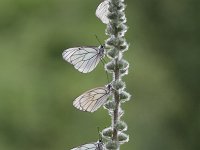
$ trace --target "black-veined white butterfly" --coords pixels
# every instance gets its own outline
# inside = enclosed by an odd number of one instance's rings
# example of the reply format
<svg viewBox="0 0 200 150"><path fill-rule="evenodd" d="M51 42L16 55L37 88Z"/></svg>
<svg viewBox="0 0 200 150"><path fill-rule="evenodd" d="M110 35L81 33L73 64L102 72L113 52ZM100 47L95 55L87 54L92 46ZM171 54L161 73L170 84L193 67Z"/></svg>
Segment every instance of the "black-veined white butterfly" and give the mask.
<svg viewBox="0 0 200 150"><path fill-rule="evenodd" d="M109 10L108 11L109 5L109 0L105 0L101 3L100 3L96 10L96 15L104 24L108 24L109 22L109 20L107 16L108 16Z"/></svg>
<svg viewBox="0 0 200 150"><path fill-rule="evenodd" d="M82 145L78 147L71 149L72 150L105 150L105 147L103 142L102 139L101 132L100 134L99 129L98 127L99 136L99 140L96 142L94 142Z"/></svg>
<svg viewBox="0 0 200 150"><path fill-rule="evenodd" d="M63 58L70 63L79 71L83 73L87 73L90 72L95 69L98 64L100 61L105 55L105 49L103 45L102 45L98 47L91 46L85 47L87 46L71 48L65 50L62 54Z"/></svg>
<svg viewBox="0 0 200 150"><path fill-rule="evenodd" d="M105 150L105 148L104 144L100 139L99 141L91 143L85 144L75 148L71 149L72 150Z"/></svg>
<svg viewBox="0 0 200 150"><path fill-rule="evenodd" d="M99 87L92 89L88 91L87 91L78 97L73 101L73 106L82 111L93 112L97 110L99 108L106 102L110 95L111 91L111 85L109 84L103 87Z"/></svg>

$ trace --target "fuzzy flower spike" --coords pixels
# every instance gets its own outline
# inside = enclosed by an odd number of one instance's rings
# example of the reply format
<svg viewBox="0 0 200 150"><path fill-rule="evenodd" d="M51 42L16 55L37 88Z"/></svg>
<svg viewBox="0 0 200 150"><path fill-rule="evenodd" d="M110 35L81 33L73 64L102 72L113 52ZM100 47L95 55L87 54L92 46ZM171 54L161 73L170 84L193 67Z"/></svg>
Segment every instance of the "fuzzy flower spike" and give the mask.
<svg viewBox="0 0 200 150"><path fill-rule="evenodd" d="M106 41L105 44L107 52L107 56L111 59L105 66L105 70L113 75L113 79L111 83L112 87L112 100L108 101L107 102L104 107L108 110L109 114L111 117L112 122L111 126L107 128L102 131L103 138L107 140L106 145L106 149L111 150L120 150L120 145L124 144L124 143L129 141L129 136L123 132L127 130L127 124L120 118L125 114L120 105L125 102L130 100L130 94L125 91L125 83L122 79L123 76L128 74L129 63L123 57L123 53L127 51L129 47L128 43L124 37L127 31L126 20L125 11L124 13L125 7L124 0L106 0L102 3L109 5L110 6L103 6L109 9L103 12L99 18L103 18L104 19L103 23L105 23L105 18L106 16L108 20L106 23L107 24L106 33L109 37Z"/></svg>

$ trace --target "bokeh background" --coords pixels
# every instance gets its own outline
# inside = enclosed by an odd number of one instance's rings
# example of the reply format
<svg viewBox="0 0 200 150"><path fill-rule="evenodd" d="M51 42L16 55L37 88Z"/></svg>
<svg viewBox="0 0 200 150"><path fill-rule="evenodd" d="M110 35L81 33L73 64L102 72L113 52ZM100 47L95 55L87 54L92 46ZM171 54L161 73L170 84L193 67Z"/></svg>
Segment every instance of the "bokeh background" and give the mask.
<svg viewBox="0 0 200 150"><path fill-rule="evenodd" d="M67 150L80 144L98 140L97 127L103 128L109 126L110 120L106 110L101 109L92 114L79 111L72 107L72 101L82 93L89 89L107 84L105 73L101 64L91 74L81 74L62 59L61 54L64 49L75 46L84 45L99 45L93 34L97 34L102 43L107 37L104 33L106 27L93 15L100 1L97 0L0 0L0 150ZM127 6L126 11L129 29L126 36L131 45L129 51L124 55L130 63L129 75L124 78L127 84L127 90L133 95L131 101L123 105L126 113L123 119L128 123L129 127L130 142L122 146L121 150L199 150L200 126L199 78L200 74L199 68L200 42L200 0L126 0Z"/></svg>

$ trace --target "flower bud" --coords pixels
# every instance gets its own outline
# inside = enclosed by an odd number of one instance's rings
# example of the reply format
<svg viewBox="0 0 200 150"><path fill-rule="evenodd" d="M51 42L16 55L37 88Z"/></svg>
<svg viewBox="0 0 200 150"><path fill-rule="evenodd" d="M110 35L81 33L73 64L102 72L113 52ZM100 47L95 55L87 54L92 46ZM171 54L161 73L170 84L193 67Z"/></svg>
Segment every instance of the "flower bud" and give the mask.
<svg viewBox="0 0 200 150"><path fill-rule="evenodd" d="M104 138L109 139L107 138L111 139L113 134L113 131L111 127L110 127L103 129L102 134Z"/></svg>
<svg viewBox="0 0 200 150"><path fill-rule="evenodd" d="M114 61L110 61L112 62L108 62L105 66L106 71L110 72L110 73L114 72L115 68L115 64Z"/></svg>
<svg viewBox="0 0 200 150"><path fill-rule="evenodd" d="M127 124L123 121L118 121L115 128L119 131L126 131L128 127L127 128Z"/></svg>
<svg viewBox="0 0 200 150"><path fill-rule="evenodd" d="M104 103L104 108L110 110L114 110L116 105L114 101L107 101L105 105Z"/></svg>
<svg viewBox="0 0 200 150"><path fill-rule="evenodd" d="M106 149L110 150L114 150L118 149L119 145L117 142L113 141L108 141L106 144Z"/></svg>
<svg viewBox="0 0 200 150"><path fill-rule="evenodd" d="M124 69L120 70L120 75L123 76L128 74L128 69Z"/></svg>
<svg viewBox="0 0 200 150"><path fill-rule="evenodd" d="M121 70L126 69L128 69L129 65L129 64L126 60L122 59L120 60L119 60L117 65L119 66L117 67Z"/></svg>
<svg viewBox="0 0 200 150"><path fill-rule="evenodd" d="M112 49L107 52L107 56L112 59L117 57L119 54L118 50L114 48Z"/></svg>
<svg viewBox="0 0 200 150"><path fill-rule="evenodd" d="M111 13L110 13L106 16L111 20L115 20L118 16L119 15L114 12Z"/></svg>
<svg viewBox="0 0 200 150"><path fill-rule="evenodd" d="M125 91L122 91L119 96L120 96L120 100L122 104L123 103L130 100L131 95Z"/></svg>
<svg viewBox="0 0 200 150"><path fill-rule="evenodd" d="M117 28L117 32L123 32L121 31L125 32L129 29L128 28L125 24L120 24Z"/></svg>
<svg viewBox="0 0 200 150"><path fill-rule="evenodd" d="M128 135L124 133L119 133L118 135L118 139L120 143L121 144L122 144L129 141L129 135Z"/></svg>
<svg viewBox="0 0 200 150"><path fill-rule="evenodd" d="M126 88L125 87L125 82L124 82L121 80L116 80L118 81L113 81L112 84L113 89L118 90Z"/></svg>

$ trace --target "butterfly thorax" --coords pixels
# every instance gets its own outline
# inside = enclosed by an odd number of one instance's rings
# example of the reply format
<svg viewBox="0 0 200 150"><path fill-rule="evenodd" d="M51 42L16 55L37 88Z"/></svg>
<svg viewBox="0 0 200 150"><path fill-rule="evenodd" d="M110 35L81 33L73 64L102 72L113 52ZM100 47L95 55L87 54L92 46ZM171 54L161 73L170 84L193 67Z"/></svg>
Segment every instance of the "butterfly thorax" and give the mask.
<svg viewBox="0 0 200 150"><path fill-rule="evenodd" d="M112 89L112 85L111 84L107 84L106 86L110 92Z"/></svg>
<svg viewBox="0 0 200 150"><path fill-rule="evenodd" d="M105 54L105 47L102 45L101 45L97 48L99 48L98 51L99 55L103 57Z"/></svg>
<svg viewBox="0 0 200 150"><path fill-rule="evenodd" d="M98 145L97 150L104 150L105 149L104 144L100 139L98 142Z"/></svg>

